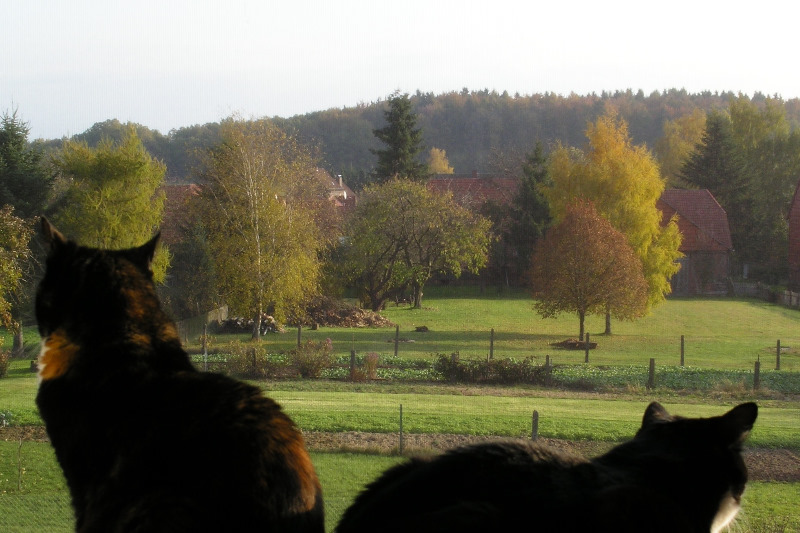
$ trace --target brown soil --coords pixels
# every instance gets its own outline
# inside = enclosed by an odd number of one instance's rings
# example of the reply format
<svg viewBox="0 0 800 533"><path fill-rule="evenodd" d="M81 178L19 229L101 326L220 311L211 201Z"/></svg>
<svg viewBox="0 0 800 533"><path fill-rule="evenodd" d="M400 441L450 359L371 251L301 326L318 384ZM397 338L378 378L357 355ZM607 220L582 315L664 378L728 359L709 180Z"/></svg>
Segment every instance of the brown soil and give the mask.
<svg viewBox="0 0 800 533"><path fill-rule="evenodd" d="M332 433L308 432L304 434L308 447L313 450L326 451L360 451L386 453L396 453L398 449L398 434L354 432ZM747 448L743 454L748 470L750 479L756 481L800 481L800 454L792 450L781 449ZM470 443L483 442L501 437L486 437L446 434L407 434L403 437L404 455L419 455L435 453L454 447ZM544 438L539 438L540 442L560 450L590 458L604 453L614 446L613 443L590 441L572 441Z"/></svg>
<svg viewBox="0 0 800 533"><path fill-rule="evenodd" d="M339 451L385 453L398 453L398 434L355 432L330 433L322 432L307 432L303 434L309 449L316 451ZM743 453L748 469L750 479L756 481L769 481L796 482L800 481L800 455L797 451L784 449L748 448ZM436 453L453 447L500 438L446 434L404 434L404 455L420 455ZM593 457L601 454L613 447L613 443L589 441L572 441L544 438L538 440L554 448L586 457ZM47 442L48 438L44 427L38 426L0 427L0 440L11 441L26 441Z"/></svg>

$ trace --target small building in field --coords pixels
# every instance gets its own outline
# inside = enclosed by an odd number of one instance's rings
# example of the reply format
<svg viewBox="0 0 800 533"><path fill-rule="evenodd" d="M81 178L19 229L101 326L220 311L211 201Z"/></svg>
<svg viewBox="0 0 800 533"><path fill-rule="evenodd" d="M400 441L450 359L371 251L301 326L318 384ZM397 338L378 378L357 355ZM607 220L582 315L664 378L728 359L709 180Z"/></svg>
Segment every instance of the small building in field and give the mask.
<svg viewBox="0 0 800 533"><path fill-rule="evenodd" d="M662 211L662 220L665 225L672 217L677 215L677 223L682 236L680 250L685 256L679 260L682 269L671 279L672 294L680 296L703 295L723 295L728 293L731 262L730 258L733 249L727 214L708 189L690 190L669 189L665 191L657 202L657 207Z"/></svg>

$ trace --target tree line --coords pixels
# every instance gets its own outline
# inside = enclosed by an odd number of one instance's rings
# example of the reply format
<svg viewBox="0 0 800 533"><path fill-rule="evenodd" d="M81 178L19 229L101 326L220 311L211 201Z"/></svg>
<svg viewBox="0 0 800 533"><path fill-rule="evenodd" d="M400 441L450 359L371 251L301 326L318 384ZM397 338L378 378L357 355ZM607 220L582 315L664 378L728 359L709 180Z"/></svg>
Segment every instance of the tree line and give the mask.
<svg viewBox="0 0 800 533"><path fill-rule="evenodd" d="M4 115L0 140L0 203L3 207L3 253L8 254L0 282L3 298L0 316L13 324L14 307L24 310L36 266L36 249L27 245L31 231L25 222L44 212L69 234L92 246L129 246L158 230L164 207L163 184L170 181L170 163L184 169L181 181L199 183L204 191L184 207L189 216L181 241L162 252L159 271L165 300L180 315L199 312L223 302L256 319L265 313L298 320L309 295L340 290L345 281L370 308L379 309L389 299L407 292L419 306L425 284L435 273L457 276L463 271L482 272L494 279L529 284L541 303L550 297L537 281L566 273L536 274L531 268L557 245L545 237L557 226L599 216L622 236L634 255L618 252L613 257L636 257L637 269L615 263L618 271L640 270L647 289L632 277L627 292L606 291L602 305L563 300L564 292L553 295L560 301L539 307L543 315L553 314L554 305L569 311L605 312L607 319L637 317L668 294L680 240L673 223L662 228L654 202L666 186L709 188L729 214L739 259L757 265L763 278L779 279L785 266L786 213L800 168L795 102L771 98L669 91L646 96L629 92L587 97L543 95L537 97L464 91L443 96L391 94L386 102L288 119L243 120L232 116L219 123L174 131L165 136L137 125L109 121L58 144L28 140L26 124L14 113ZM534 140L493 138L487 143L463 140L475 155L487 146L485 164L520 183L510 205L485 205L479 214L462 208L448 197L438 198L423 185L435 168L452 173L463 146L452 151L429 145L429 129L465 132L472 126L447 119L430 126L430 117L448 107L476 110L487 108L477 104L517 105L516 113L498 121L516 124L525 109L559 109L573 117ZM303 124L311 124L317 114L330 133L341 118L378 112L382 118L348 130L372 159L357 171L362 200L346 221L333 209L321 184L309 177L330 158L329 144L309 140ZM660 135L651 145L637 141L634 131L645 131L642 116L652 117L661 108ZM579 141L565 141L569 124L585 117ZM604 249L619 249L602 231ZM181 143L182 161L169 151ZM711 106L708 112L696 107L699 101ZM355 132L369 126L368 136ZM528 126L541 129L541 120Z"/></svg>

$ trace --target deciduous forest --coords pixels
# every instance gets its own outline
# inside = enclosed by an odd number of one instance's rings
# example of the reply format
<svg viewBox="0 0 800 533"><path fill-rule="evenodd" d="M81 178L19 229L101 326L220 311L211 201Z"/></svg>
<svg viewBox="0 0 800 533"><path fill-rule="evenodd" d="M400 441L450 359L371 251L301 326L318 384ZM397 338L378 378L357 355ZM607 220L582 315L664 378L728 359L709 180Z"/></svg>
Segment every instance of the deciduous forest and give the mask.
<svg viewBox="0 0 800 533"><path fill-rule="evenodd" d="M424 133L423 145L444 150L456 174L481 173L497 173L505 157L515 157L530 152L539 140L547 150L558 141L567 146L582 146L586 144L585 127L610 108L628 123L633 144L646 144L652 151L664 134L664 124L690 115L695 111L726 110L731 102L743 96L731 92L691 94L679 89L671 89L646 95L642 92L624 91L586 95L561 95L555 94L513 95L486 90L474 91L464 90L440 94L417 92L409 96L414 110L418 117L418 125ZM314 112L287 118L274 117L274 122L285 131L318 148L325 166L334 175L341 174L352 188L360 189L378 160L372 151L381 146L372 131L383 126L386 101L382 100L348 107ZM200 125L191 125L167 132L161 132L138 125L137 134L151 155L166 164L168 182L186 181L195 163L195 153L218 142L219 122ZM74 137L94 146L105 136L116 140L122 137L126 125L111 118ZM784 101L777 99L782 102L788 123L794 128L800 125L800 99ZM758 93L745 98L758 105L763 104L769 96ZM59 148L62 140L45 140L46 147Z"/></svg>

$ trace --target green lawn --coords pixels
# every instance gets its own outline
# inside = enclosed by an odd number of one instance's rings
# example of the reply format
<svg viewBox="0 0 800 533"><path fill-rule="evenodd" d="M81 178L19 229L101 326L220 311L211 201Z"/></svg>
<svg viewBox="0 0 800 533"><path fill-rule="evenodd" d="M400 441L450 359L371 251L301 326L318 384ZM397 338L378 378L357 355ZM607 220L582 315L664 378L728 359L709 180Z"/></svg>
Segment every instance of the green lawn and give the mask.
<svg viewBox="0 0 800 533"><path fill-rule="evenodd" d="M694 367L751 369L758 358L762 360L762 371L776 367L776 341L782 341L781 369L800 372L800 312L757 300L723 298L719 299L671 299L655 307L647 317L631 322L613 321L613 336L603 336L604 316L587 317L587 330L599 347L590 353L590 362L599 365L646 365L651 357L662 365L680 365L680 335L685 337L685 365ZM400 327L399 354L408 357L428 357L432 354L458 352L464 358L485 358L490 350L490 331L494 328L494 357L520 357L533 356L543 360L549 354L557 364L583 363L583 351L565 351L549 346L554 342L577 337L578 319L571 315L563 315L555 319L543 319L533 311L532 300L521 292L498 295L489 292L480 295L477 288L431 288L419 310L391 305L382 313ZM336 354L348 354L354 349L359 353L393 354L395 328L321 328L315 331L303 330L302 339L321 340L331 337ZM286 333L267 335L264 340L274 351L291 350L297 342L296 329ZM421 334L414 330L425 325L430 331ZM221 345L228 336L220 336L217 340Z"/></svg>
<svg viewBox="0 0 800 533"><path fill-rule="evenodd" d="M68 493L51 448L45 443L24 443L20 455L23 468L23 474L18 475L18 444L0 441L0 531L12 533L68 532L74 529ZM402 458L360 454L334 453L312 453L312 458L323 486L326 504L326 529L330 531L358 492L382 471L398 462ZM800 516L796 511L800 506L800 483L749 483L744 499L742 515L735 531L766 533L778 531L796 531L800 526ZM784 530L774 528L778 525L785 526ZM18 490L19 477L22 490Z"/></svg>
<svg viewBox="0 0 800 533"><path fill-rule="evenodd" d="M533 312L531 300L523 293L497 295L488 289L482 296L476 288L441 288L428 290L421 310L389 306L384 315L400 326L400 338L400 357L433 359L433 354L459 352L462 358L484 359L489 352L490 328L495 328L494 353L496 358L552 355L562 374L562 378L616 384L613 393L571 392L524 386L504 387L397 382L357 383L306 380L261 383L268 395L279 401L304 430L397 432L399 424L399 406L403 405L403 423L405 432L529 436L533 409L539 412L539 434L545 437L616 442L634 435L647 402L658 399L671 411L685 416L714 416L742 401L758 400L761 413L747 445L800 450L800 385L800 312L753 300L668 300L639 322L614 322L614 336L595 335L603 330L603 317L590 317L586 326L599 346L590 353L590 365L583 365L584 353L553 349L549 343L576 336L577 319L569 315L543 321ZM17 443L0 442L0 531L67 531L72 529L68 496L49 444L25 442L20 457ZM358 454L318 453L312 454L325 490L329 530L362 486L399 458ZM736 530L759 532L800 530L800 483L751 483L745 497L745 511ZM14 425L42 424L34 404L37 382L27 359L11 362L8 376L0 380L0 418ZM336 355L376 352L385 357L393 353L394 328L351 329L325 328L303 331L303 339L332 339ZM290 351L297 341L296 330L265 337L271 351ZM753 364L758 357L774 389L754 393L751 389ZM651 356L657 360L657 387L652 392L643 389L643 370ZM678 368L681 334L686 338L686 369ZM776 340L782 340L781 372L774 372ZM38 339L34 329L25 331L33 355ZM714 382L707 387L685 386L697 382ZM422 324L431 330L425 334L413 331ZM3 335L6 348L10 343L9 335ZM218 346L228 339L219 337Z"/></svg>

